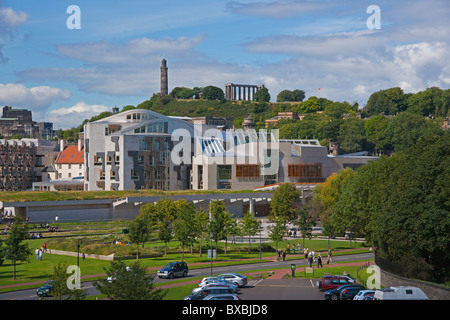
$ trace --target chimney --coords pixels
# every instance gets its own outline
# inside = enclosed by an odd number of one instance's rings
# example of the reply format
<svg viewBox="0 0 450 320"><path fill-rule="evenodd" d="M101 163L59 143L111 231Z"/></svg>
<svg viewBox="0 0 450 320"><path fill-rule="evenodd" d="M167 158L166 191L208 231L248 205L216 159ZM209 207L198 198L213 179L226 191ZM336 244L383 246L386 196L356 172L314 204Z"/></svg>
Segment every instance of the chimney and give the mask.
<svg viewBox="0 0 450 320"><path fill-rule="evenodd" d="M64 150L66 146L66 142L67 144L66 140L63 139L59 140L60 148L61 153L63 150L64 152Z"/></svg>

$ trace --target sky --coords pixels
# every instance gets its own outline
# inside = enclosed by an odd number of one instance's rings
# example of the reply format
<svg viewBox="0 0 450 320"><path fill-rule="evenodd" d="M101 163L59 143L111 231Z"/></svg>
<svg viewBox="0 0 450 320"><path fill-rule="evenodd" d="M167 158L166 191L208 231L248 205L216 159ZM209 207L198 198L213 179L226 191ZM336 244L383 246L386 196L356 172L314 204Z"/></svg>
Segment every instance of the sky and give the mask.
<svg viewBox="0 0 450 320"><path fill-rule="evenodd" d="M226 83L266 85L273 101L281 90L304 89L307 98L313 96L322 97L335 101L357 102L362 109L373 92L395 87L414 93L433 86L443 89L450 89L450 0L275 0L263 1L165 0L92 1L84 0L0 0L0 108L6 105L31 110L35 121L54 122L54 129L65 129L77 126L84 120L116 106L137 105L160 91L160 73L161 59L166 58L169 70L169 91L178 86L193 88L213 85L224 89ZM79 7L79 14L71 9L73 5ZM72 28L77 22L80 28Z"/></svg>

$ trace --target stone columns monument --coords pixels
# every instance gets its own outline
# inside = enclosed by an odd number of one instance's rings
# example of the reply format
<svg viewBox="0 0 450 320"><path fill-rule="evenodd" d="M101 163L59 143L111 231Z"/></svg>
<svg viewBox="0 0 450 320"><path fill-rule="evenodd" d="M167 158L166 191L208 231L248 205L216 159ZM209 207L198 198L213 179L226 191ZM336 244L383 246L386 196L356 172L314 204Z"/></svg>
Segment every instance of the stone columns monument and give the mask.
<svg viewBox="0 0 450 320"><path fill-rule="evenodd" d="M161 96L168 95L168 70L166 58L162 60L161 71L161 89L160 94Z"/></svg>

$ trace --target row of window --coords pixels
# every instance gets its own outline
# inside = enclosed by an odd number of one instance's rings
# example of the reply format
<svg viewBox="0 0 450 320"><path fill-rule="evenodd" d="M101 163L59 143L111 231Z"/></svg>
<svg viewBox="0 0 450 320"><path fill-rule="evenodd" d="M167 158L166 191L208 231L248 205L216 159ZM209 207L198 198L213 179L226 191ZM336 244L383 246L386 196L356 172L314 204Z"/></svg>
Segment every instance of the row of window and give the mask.
<svg viewBox="0 0 450 320"><path fill-rule="evenodd" d="M135 133L166 133L169 131L168 130L166 122L159 122L155 123L143 126L135 129L134 132Z"/></svg>

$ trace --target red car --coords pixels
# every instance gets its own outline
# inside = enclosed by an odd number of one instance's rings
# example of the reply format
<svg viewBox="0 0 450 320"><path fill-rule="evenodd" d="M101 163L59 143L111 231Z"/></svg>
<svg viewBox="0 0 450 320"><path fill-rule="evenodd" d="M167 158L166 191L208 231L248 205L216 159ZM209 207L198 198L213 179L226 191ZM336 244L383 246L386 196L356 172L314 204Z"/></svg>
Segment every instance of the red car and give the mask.
<svg viewBox="0 0 450 320"><path fill-rule="evenodd" d="M332 275L330 276L323 276L322 280L317 283L318 288L322 291L327 291L331 289L335 289L340 286L348 284L352 284L356 282L351 278L347 276L341 275Z"/></svg>

